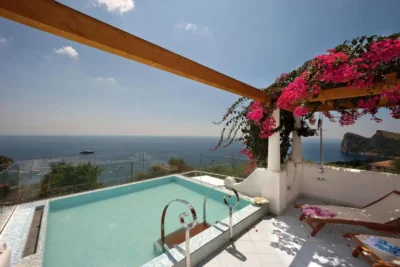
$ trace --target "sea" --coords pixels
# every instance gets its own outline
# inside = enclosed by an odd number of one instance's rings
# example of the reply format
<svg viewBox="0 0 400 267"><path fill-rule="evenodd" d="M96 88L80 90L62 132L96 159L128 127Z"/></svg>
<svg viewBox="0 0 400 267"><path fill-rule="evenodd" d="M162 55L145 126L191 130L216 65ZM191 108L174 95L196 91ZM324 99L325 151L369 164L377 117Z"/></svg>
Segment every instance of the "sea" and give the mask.
<svg viewBox="0 0 400 267"><path fill-rule="evenodd" d="M198 137L144 136L0 136L0 155L9 157L17 161L22 160L41 159L64 158L74 157L78 156L81 151L87 150L94 151L97 156L128 155L134 155L145 152L150 155L169 155L177 157L183 157L186 155L207 155L224 156L244 158L239 152L244 147L239 143L234 143L230 146L213 150L218 141L218 137ZM323 162L346 161L357 159L364 160L368 158L367 156L347 154L340 151L341 139L325 139L323 142ZM320 139L312 139L302 138L302 147L303 159L310 160L316 163L320 161Z"/></svg>
<svg viewBox="0 0 400 267"><path fill-rule="evenodd" d="M234 143L230 146L213 150L218 141L218 137L183 137L141 136L0 136L0 156L6 156L11 158L18 164L18 168L25 182L34 178L38 180L49 171L52 163L62 161L76 163L90 162L95 164L104 166L105 170L103 179L127 179L133 171L146 171L156 163L166 163L170 157L182 158L193 167L216 166L220 164L245 163L247 158L239 153L243 147L241 143ZM346 161L355 159L366 160L368 156L346 154L340 151L341 139L324 139L323 144L323 162ZM303 138L302 143L303 159L316 163L320 163L320 140ZM89 155L81 155L80 152L86 150L95 151Z"/></svg>

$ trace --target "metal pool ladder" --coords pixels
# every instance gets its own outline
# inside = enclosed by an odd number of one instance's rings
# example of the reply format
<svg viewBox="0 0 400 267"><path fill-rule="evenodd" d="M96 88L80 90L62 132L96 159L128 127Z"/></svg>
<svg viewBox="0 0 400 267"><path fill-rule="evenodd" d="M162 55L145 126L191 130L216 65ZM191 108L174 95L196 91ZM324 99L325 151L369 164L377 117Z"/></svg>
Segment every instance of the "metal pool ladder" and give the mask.
<svg viewBox="0 0 400 267"><path fill-rule="evenodd" d="M240 200L239 196L237 192L234 188L228 187L224 185L218 185L213 187L212 186L212 190L205 196L203 203L203 223L206 223L206 206L207 200L209 196L213 190L214 189L218 187L225 188L233 191L236 197L236 201L235 205L231 206L227 200L227 199L231 199L232 195L224 196L224 202L227 207L228 205L229 211L229 234L231 241L233 237L232 218L232 209L238 205L240 201Z"/></svg>
<svg viewBox="0 0 400 267"><path fill-rule="evenodd" d="M185 221L185 217L187 217L189 213L185 212L184 212L179 215L179 219L181 224L185 231L185 245L186 267L190 267L190 253L191 255L190 246L190 230L192 230L197 224L197 217L195 209L193 207L188 201L180 199L177 199L170 201L164 208L161 219L161 244L164 249L165 245L165 218L167 210L169 206L172 202L179 202L185 204L189 209L191 213L193 219L193 223L189 226Z"/></svg>

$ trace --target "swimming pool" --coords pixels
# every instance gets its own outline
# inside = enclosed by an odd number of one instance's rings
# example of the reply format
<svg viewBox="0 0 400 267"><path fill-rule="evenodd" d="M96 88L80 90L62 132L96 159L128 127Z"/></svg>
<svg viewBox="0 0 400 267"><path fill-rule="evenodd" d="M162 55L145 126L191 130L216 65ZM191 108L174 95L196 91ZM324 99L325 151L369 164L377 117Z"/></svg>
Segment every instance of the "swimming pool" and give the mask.
<svg viewBox="0 0 400 267"><path fill-rule="evenodd" d="M213 189L213 185L180 175L176 175L81 193L69 196L26 203L19 205L0 236L11 249L11 266L47 267L52 266L134 266L153 267L157 266L170 267L180 267L186 264L184 239L169 244L180 244L163 250L157 241L161 238L161 215L163 209L172 199L183 198L193 205L197 213L198 225L203 223L203 200L208 195L206 214L208 227L190 237L191 266L195 266L217 250L228 243L230 239L228 209L223 203L224 196L231 195L231 191L219 188ZM232 229L234 238L257 222L269 212L269 204L260 206L254 205L249 197L241 196L240 204L235 208L232 218ZM187 223L191 222L190 211L184 204L175 202L170 205L166 217L166 242L171 235L167 235L180 227L179 216L183 212L188 212L189 216L184 219ZM32 241L36 242L34 254L25 255L25 250ZM36 229L36 240L31 238L32 229Z"/></svg>
<svg viewBox="0 0 400 267"><path fill-rule="evenodd" d="M154 244L160 237L160 221L162 212L167 203L174 199L184 199L191 203L196 211L199 224L203 218L203 203L205 195L209 195L207 202L207 222L211 224L228 217L228 210L223 201L225 193L175 176L164 178L81 195L54 200L49 202L43 267L60 266L140 266L160 255L158 251L154 250ZM166 216L165 230L167 235L182 227L177 216L185 211L189 212L186 206L179 203L171 203ZM247 200L242 199L234 209L234 212L240 210L251 203ZM187 216L186 221L191 223L191 216Z"/></svg>

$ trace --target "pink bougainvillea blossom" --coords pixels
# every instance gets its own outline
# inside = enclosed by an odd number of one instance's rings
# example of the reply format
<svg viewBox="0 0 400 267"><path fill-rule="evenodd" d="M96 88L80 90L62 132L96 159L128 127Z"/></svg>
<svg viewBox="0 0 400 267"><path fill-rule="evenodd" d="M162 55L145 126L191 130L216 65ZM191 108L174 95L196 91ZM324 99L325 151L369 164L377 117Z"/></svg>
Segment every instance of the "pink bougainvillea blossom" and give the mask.
<svg viewBox="0 0 400 267"><path fill-rule="evenodd" d="M386 83L380 95L362 97L350 100L351 103L356 102L356 106L351 110L342 110L340 104L345 100L339 99L330 102L339 114L338 121L341 126L351 125L364 115L371 115L371 120L380 123L381 119L376 116L381 103L387 101L391 116L396 119L400 119L400 85L391 85L390 81L383 76L388 72L395 71L400 62L400 38L397 34L390 37L359 38L356 43L349 43L327 50L326 54L316 56L311 61L292 73L282 73L276 80L274 84L265 90L269 98L268 105L264 106L261 102L255 101L248 107L246 119L261 129L258 138L268 138L276 132L276 122L272 114L273 110L277 108L289 110L293 110L294 116L305 116L313 105L311 99L323 95L323 90L333 90L338 87L349 87L345 89L363 88L367 93L379 83ZM256 166L252 150L248 147L240 152L249 158L248 171ZM332 122L336 122L336 118L330 112L326 111L322 114ZM313 112L307 116L310 124L314 125L316 121ZM314 213L325 212L312 209Z"/></svg>
<svg viewBox="0 0 400 267"><path fill-rule="evenodd" d="M253 155L251 151L252 150L247 149L243 149L239 152L242 154L247 156L249 160L253 159Z"/></svg>
<svg viewBox="0 0 400 267"><path fill-rule="evenodd" d="M291 83L285 88L284 87L283 92L279 98L277 102L277 106L280 108L287 108L294 104L296 100L304 99L307 95L307 89L309 85L308 84L305 77L308 75L304 73L299 77L298 77Z"/></svg>
<svg viewBox="0 0 400 267"><path fill-rule="evenodd" d="M255 122L257 126L258 124L259 126L259 121L263 118L264 114L263 113L263 107L261 103L257 101L254 101L252 105L248 108L249 112L246 117L250 120Z"/></svg>
<svg viewBox="0 0 400 267"><path fill-rule="evenodd" d="M336 122L335 118L329 111L325 111L324 113L323 111L323 115L327 118L329 118L327 119L331 122Z"/></svg>
<svg viewBox="0 0 400 267"><path fill-rule="evenodd" d="M299 106L298 108L297 106L293 112L294 115L297 116L302 116L308 113L308 108L303 106Z"/></svg>
<svg viewBox="0 0 400 267"><path fill-rule="evenodd" d="M390 113L392 117L396 119L400 119L400 106L395 106L397 107L391 107L391 113Z"/></svg>
<svg viewBox="0 0 400 267"><path fill-rule="evenodd" d="M257 166L257 164L256 160L253 160L249 161L246 165L245 174L247 175L251 173Z"/></svg>
<svg viewBox="0 0 400 267"><path fill-rule="evenodd" d="M312 124L312 126L315 125L316 121L314 113L313 113L308 120L311 126Z"/></svg>
<svg viewBox="0 0 400 267"><path fill-rule="evenodd" d="M321 217L328 217L332 218L336 216L337 215L333 212L327 209L315 206L307 206L302 209L302 214L306 216Z"/></svg>
<svg viewBox="0 0 400 267"><path fill-rule="evenodd" d="M341 126L345 126L352 125L354 124L356 120L362 116L359 112L354 110L349 110L351 111L341 111L341 115L339 119L339 123Z"/></svg>
<svg viewBox="0 0 400 267"><path fill-rule="evenodd" d="M372 68L374 68L381 62L385 63L389 63L393 58L398 57L400 56L400 41L398 38L396 39L387 38L381 41L377 41L371 44L368 51L365 53L363 53L362 58L368 61L369 61L372 66Z"/></svg>
<svg viewBox="0 0 400 267"><path fill-rule="evenodd" d="M257 165L257 161L253 159L255 158L254 157L250 149L243 149L239 152L242 154L247 156L249 160L250 161L246 163L246 168L245 173L246 175L250 173L250 172L254 170Z"/></svg>
<svg viewBox="0 0 400 267"><path fill-rule="evenodd" d="M392 88L387 89L389 90L383 90L381 94L381 97L387 97L388 101L393 104L398 103L400 102L400 85L398 85Z"/></svg>
<svg viewBox="0 0 400 267"><path fill-rule="evenodd" d="M273 118L272 116L265 119L262 124L262 130L259 135L260 138L267 138L274 134L273 133L273 132L276 125L276 121L274 117Z"/></svg>

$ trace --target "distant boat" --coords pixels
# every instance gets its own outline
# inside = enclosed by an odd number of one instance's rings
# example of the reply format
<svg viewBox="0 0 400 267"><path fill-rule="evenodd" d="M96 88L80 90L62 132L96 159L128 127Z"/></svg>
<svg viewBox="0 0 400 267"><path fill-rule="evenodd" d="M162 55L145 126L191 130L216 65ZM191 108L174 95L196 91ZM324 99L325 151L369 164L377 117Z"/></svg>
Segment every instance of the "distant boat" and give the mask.
<svg viewBox="0 0 400 267"><path fill-rule="evenodd" d="M85 151L81 151L80 154L93 154L96 152L89 150L83 150Z"/></svg>

